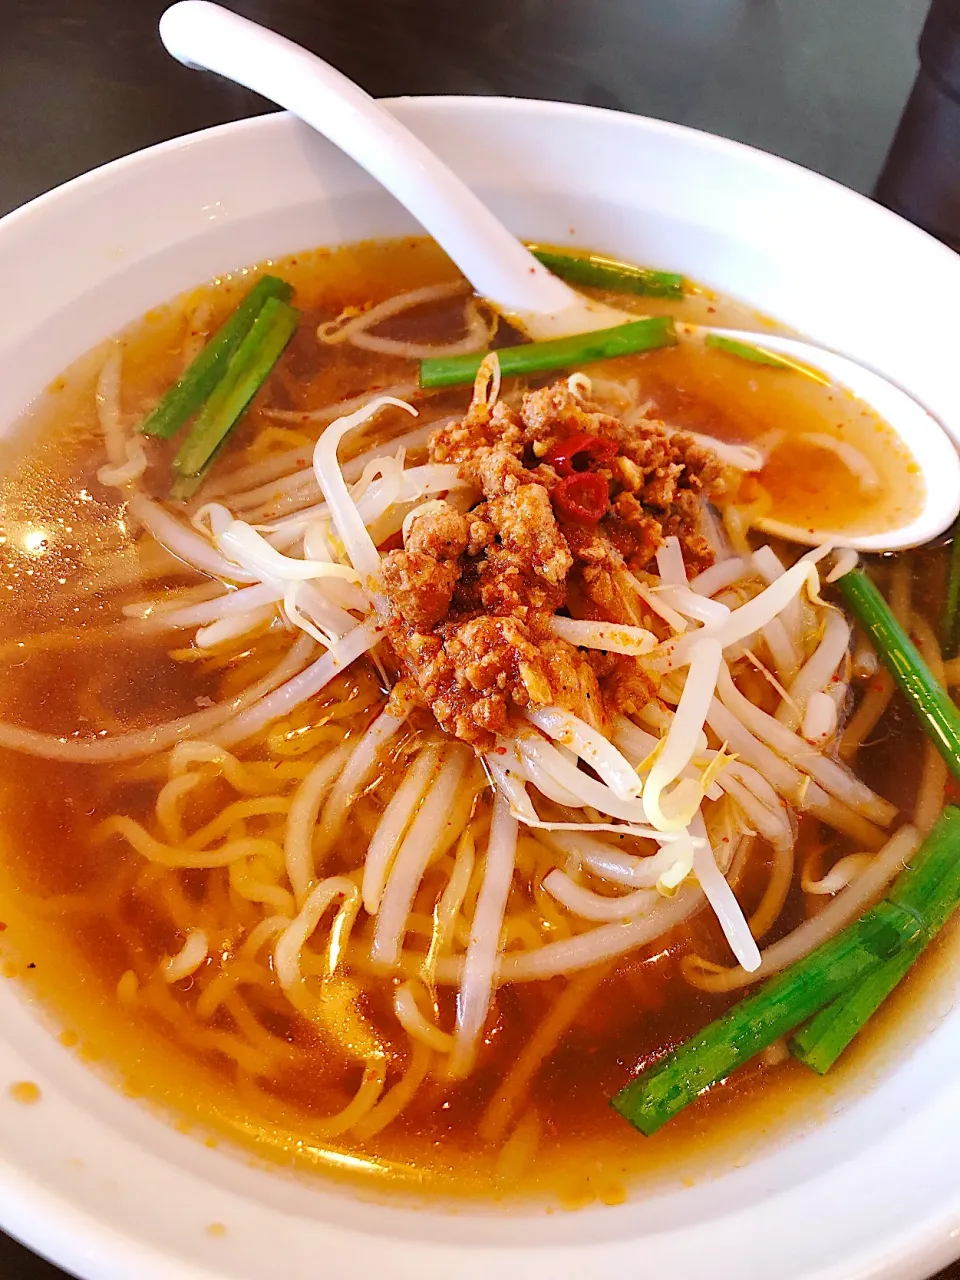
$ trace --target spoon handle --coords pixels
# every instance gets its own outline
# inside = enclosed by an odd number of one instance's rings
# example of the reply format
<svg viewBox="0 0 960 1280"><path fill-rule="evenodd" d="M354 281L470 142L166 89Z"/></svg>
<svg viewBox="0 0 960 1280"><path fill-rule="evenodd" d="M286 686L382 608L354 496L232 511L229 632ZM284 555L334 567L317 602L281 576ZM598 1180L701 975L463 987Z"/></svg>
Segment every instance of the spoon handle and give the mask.
<svg viewBox="0 0 960 1280"><path fill-rule="evenodd" d="M285 107L329 139L382 183L439 243L479 293L506 315L558 315L581 303L580 297L539 263L447 166L440 161L420 140L356 84L315 55L283 37L206 0L181 0L161 15L160 36L169 53L188 66L211 70Z"/></svg>

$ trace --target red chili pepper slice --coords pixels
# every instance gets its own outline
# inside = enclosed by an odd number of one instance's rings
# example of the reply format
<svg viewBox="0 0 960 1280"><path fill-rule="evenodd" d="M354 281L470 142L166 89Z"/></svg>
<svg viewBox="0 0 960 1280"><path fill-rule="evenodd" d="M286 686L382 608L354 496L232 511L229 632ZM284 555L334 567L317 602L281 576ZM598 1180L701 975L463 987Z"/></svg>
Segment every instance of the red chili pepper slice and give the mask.
<svg viewBox="0 0 960 1280"><path fill-rule="evenodd" d="M614 441L586 433L572 435L556 442L547 453L546 459L562 476L570 476L576 473L584 473L592 467L609 463L618 454L618 445Z"/></svg>
<svg viewBox="0 0 960 1280"><path fill-rule="evenodd" d="M608 481L595 473L585 472L564 477L553 489L552 496L555 503L561 513L571 519L585 523L598 523L606 513L609 507Z"/></svg>

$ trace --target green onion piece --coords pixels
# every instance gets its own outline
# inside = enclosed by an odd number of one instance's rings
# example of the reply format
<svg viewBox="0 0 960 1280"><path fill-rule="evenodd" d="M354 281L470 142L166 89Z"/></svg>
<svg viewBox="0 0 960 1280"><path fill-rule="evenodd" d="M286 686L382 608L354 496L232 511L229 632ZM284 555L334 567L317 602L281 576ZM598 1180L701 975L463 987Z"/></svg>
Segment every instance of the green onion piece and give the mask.
<svg viewBox="0 0 960 1280"><path fill-rule="evenodd" d="M258 281L191 363L177 383L166 392L158 404L140 426L142 433L171 439L187 420L200 410L221 377L230 359L250 329L266 301L272 297L288 301L293 295L292 286L278 277L266 275Z"/></svg>
<svg viewBox="0 0 960 1280"><path fill-rule="evenodd" d="M960 779L960 712L945 689L936 681L915 646L897 620L875 585L862 570L856 569L842 576L837 584L846 602L871 641L896 682L911 704L924 730L937 748L955 778Z"/></svg>
<svg viewBox="0 0 960 1280"><path fill-rule="evenodd" d="M284 301L271 297L264 304L252 326L231 358L221 379L194 423L172 465L180 477L195 479L202 476L211 460L268 376L297 328L300 313ZM183 495L184 487L178 492Z"/></svg>
<svg viewBox="0 0 960 1280"><path fill-rule="evenodd" d="M672 319L668 317L647 317L615 327L553 340L504 348L497 351L502 375L506 377L529 374L581 365L625 355L676 345L677 339ZM423 359L420 365L420 383L423 388L449 386L472 382L486 353Z"/></svg>
<svg viewBox="0 0 960 1280"><path fill-rule="evenodd" d="M960 648L960 518L954 526L947 590L941 625L941 639L944 657L948 659L956 657Z"/></svg>
<svg viewBox="0 0 960 1280"><path fill-rule="evenodd" d="M915 912L883 900L861 918L762 987L623 1088L611 1101L615 1110L648 1137L704 1092L761 1052L764 1048L796 1028L872 968L878 959L887 959L915 940L921 928Z"/></svg>
<svg viewBox="0 0 960 1280"><path fill-rule="evenodd" d="M187 502L200 487L211 469L220 451L218 448L205 466L199 473L187 475L178 475L174 472L174 478L170 488L169 497L174 500Z"/></svg>
<svg viewBox="0 0 960 1280"><path fill-rule="evenodd" d="M576 284L647 296L680 297L684 295L684 277L679 274L638 267L602 255L590 253L585 254L565 253L532 245L530 250L540 262L560 278Z"/></svg>
<svg viewBox="0 0 960 1280"><path fill-rule="evenodd" d="M905 975L923 950L923 945L915 944L891 959L875 966L861 980L826 1007L790 1040L789 1047L793 1056L820 1075L825 1074Z"/></svg>
<svg viewBox="0 0 960 1280"><path fill-rule="evenodd" d="M784 358L769 350L714 333L708 333L704 338L705 345L730 355L758 364L797 371L796 363Z"/></svg>
<svg viewBox="0 0 960 1280"><path fill-rule="evenodd" d="M827 1071L905 975L922 952L945 924L960 901L960 809L949 805L925 841L922 865L914 868L915 876L909 882L906 874L899 876L887 900L908 907L915 903L922 918L921 935L917 942L889 960L875 965L863 978L829 1005L793 1038L790 1046L794 1056L821 1074Z"/></svg>

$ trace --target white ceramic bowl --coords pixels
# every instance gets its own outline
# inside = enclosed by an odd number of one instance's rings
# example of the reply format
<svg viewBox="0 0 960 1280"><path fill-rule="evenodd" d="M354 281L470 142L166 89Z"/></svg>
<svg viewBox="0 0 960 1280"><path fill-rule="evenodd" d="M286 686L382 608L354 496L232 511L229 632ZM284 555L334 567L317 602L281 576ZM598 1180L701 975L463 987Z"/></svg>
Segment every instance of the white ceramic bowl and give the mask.
<svg viewBox="0 0 960 1280"><path fill-rule="evenodd" d="M450 1213L370 1203L327 1183L291 1181L194 1142L110 1088L62 1048L11 982L0 988L0 1226L88 1280L265 1280L269 1278L458 1276L458 1280L656 1276L679 1280L789 1280L793 1277L921 1277L959 1253L960 1020L943 985L912 1037L856 1097L832 1102L829 1120L691 1187L665 1186L619 1207L550 1215L506 1213L489 1204ZM395 101L391 106L525 238L584 245L686 274L730 293L894 377L943 421L956 421L960 395L955 299L960 295L960 258L892 215L822 178L747 148L678 127L598 110L517 100L437 98ZM351 163L293 118L274 115L212 130L135 155L82 178L0 221L0 279L18 282L16 301L0 309L0 424L11 423L45 384L83 351L151 306L223 270L311 246L414 231L412 220ZM39 1083L44 1100L29 1109L13 1102L5 1086L23 1078ZM219 1238L205 1230L214 1221L228 1228Z"/></svg>

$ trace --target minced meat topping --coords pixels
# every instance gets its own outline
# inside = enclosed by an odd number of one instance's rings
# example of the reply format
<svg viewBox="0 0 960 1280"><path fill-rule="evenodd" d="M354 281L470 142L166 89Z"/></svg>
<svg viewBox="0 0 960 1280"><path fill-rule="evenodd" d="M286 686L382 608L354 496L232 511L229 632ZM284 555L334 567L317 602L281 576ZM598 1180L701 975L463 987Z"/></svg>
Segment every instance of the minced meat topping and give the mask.
<svg viewBox="0 0 960 1280"><path fill-rule="evenodd" d="M647 420L628 427L558 383L523 395L518 411L477 394L464 418L439 429L430 440L431 461L455 464L474 492L474 504L464 512L451 502L431 502L411 522L403 548L383 556L383 584L391 607L390 640L441 727L481 751L492 747L497 736L510 734L525 708L559 704L598 728L617 710L635 709L652 696L648 681L631 658L581 651L552 633L551 618L564 609L579 618L648 625L652 618L640 609L629 576L646 572L665 537L678 536L689 573L712 564L713 554L698 529L702 501L722 492L724 477L715 457L689 437Z"/></svg>

